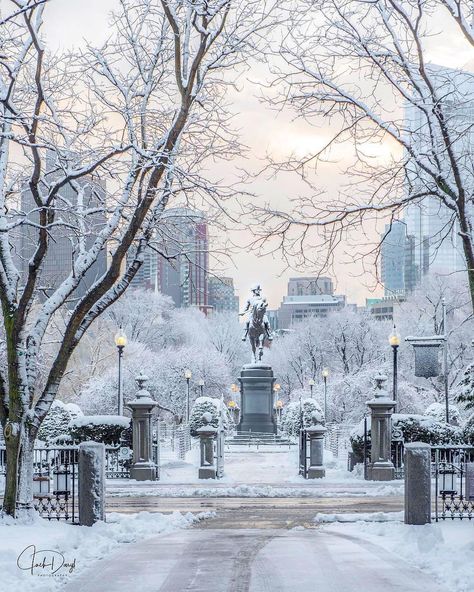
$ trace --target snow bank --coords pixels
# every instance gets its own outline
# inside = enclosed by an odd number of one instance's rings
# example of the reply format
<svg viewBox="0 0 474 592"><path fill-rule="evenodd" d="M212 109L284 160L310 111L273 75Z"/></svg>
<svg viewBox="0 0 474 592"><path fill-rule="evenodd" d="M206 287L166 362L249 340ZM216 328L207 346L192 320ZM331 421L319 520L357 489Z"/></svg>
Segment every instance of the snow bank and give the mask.
<svg viewBox="0 0 474 592"><path fill-rule="evenodd" d="M318 524L325 523L344 523L367 522L390 522L403 520L404 516L403 512L377 512L373 513L343 513L333 514L319 513L314 517L313 521Z"/></svg>
<svg viewBox="0 0 474 592"><path fill-rule="evenodd" d="M374 520L368 520L369 514L364 518L350 524L346 523L333 524L320 527L324 530L357 537L381 547L402 558L408 563L434 576L450 592L471 592L473 586L474 568L474 545L473 526L471 522L459 520L429 524L421 526L404 525L401 521L377 519L378 514L373 514Z"/></svg>
<svg viewBox="0 0 474 592"><path fill-rule="evenodd" d="M11 592L54 592L64 585L92 563L104 557L121 545L161 534L166 534L188 526L202 519L214 516L212 512L202 513L197 515L176 513L169 515L145 512L127 515L113 513L107 515L107 523L100 522L91 527L74 526L63 522L50 522L38 517L31 523L21 523L6 516L0 519L0 559L1 589ZM69 565L61 567L53 575L51 567L28 569L31 564L31 548L21 554L30 545L36 546L36 562L41 563L44 556L48 564L55 558L55 570L63 560Z"/></svg>

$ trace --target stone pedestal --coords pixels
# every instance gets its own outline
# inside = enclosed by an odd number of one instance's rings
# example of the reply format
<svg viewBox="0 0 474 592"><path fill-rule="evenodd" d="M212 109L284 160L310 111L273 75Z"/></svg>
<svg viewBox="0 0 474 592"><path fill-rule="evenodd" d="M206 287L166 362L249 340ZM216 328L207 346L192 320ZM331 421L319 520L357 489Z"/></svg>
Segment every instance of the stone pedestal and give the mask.
<svg viewBox="0 0 474 592"><path fill-rule="evenodd" d="M417 442L405 444L404 449L405 495L405 505L404 520L406 524L421 525L426 524L431 522L431 448L429 444Z"/></svg>
<svg viewBox="0 0 474 592"><path fill-rule="evenodd" d="M139 389L134 400L130 401L127 406L132 410L133 459L130 471L130 478L138 480L155 480L157 477L157 467L152 458L151 414L153 409L157 404L151 397L149 392L144 387L148 377L141 375L136 379Z"/></svg>
<svg viewBox="0 0 474 592"><path fill-rule="evenodd" d="M375 396L372 400L368 401L367 404L371 411L371 444L370 463L368 467L367 476L368 480L383 481L393 480L395 477L395 469L391 459L391 417L396 403L389 395L384 387L387 377L383 375L380 375L375 378L376 383Z"/></svg>
<svg viewBox="0 0 474 592"><path fill-rule="evenodd" d="M326 429L323 425L318 425L306 429L309 438L310 454L310 465L308 469L307 478L312 479L321 478L325 477L325 472L323 456L324 454L324 436Z"/></svg>
<svg viewBox="0 0 474 592"><path fill-rule="evenodd" d="M105 486L106 482L105 465L105 447L103 443L89 442L84 442L79 445L78 462L78 490L79 512L79 524L86 526L91 526L98 521L105 521Z"/></svg>
<svg viewBox="0 0 474 592"><path fill-rule="evenodd" d="M271 366L262 364L248 364L243 367L241 373L239 380L241 387L241 416L238 428L238 432L254 432L277 433L277 427L273 411L273 400L274 398L273 387L275 380Z"/></svg>
<svg viewBox="0 0 474 592"><path fill-rule="evenodd" d="M217 475L217 469L214 457L214 443L217 433L217 429L209 425L210 419L210 414L208 413L203 414L204 425L196 430L200 439L200 465L198 473L198 479L215 479Z"/></svg>

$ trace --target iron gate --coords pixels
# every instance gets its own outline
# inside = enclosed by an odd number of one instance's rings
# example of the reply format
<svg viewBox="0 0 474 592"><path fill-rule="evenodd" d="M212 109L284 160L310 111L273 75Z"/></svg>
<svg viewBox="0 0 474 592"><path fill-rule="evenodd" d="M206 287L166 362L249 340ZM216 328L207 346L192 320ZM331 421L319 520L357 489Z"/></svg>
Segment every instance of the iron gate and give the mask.
<svg viewBox="0 0 474 592"><path fill-rule="evenodd" d="M434 446L432 450L432 471L435 477L435 521L450 519L465 519L470 520L474 519L474 446Z"/></svg>

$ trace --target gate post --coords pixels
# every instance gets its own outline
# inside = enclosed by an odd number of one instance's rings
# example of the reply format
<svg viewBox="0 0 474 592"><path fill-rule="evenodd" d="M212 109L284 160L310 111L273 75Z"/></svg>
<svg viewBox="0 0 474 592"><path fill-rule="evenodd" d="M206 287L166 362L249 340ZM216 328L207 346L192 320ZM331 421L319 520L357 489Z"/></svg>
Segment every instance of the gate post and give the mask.
<svg viewBox="0 0 474 592"><path fill-rule="evenodd" d="M91 526L98 521L105 521L105 447L104 443L88 442L79 443L78 464L78 489L79 511L79 524L86 526Z"/></svg>
<svg viewBox="0 0 474 592"><path fill-rule="evenodd" d="M405 444L405 459L404 463L405 479L405 501L404 520L406 524L421 525L431 522L431 448L429 444L418 442Z"/></svg>
<svg viewBox="0 0 474 592"><path fill-rule="evenodd" d="M324 447L324 436L326 432L326 428L321 425L316 425L317 416L314 413L312 419L313 425L305 430L309 436L310 454L310 465L307 474L308 479L322 478L325 477L325 469L323 465Z"/></svg>
<svg viewBox="0 0 474 592"><path fill-rule="evenodd" d="M151 397L149 392L143 387L149 378L141 373L136 379L139 389L134 400L130 401L127 406L132 410L133 452L133 459L130 471L130 478L138 480L155 480L157 476L157 468L152 458L151 412L157 404Z"/></svg>
<svg viewBox="0 0 474 592"><path fill-rule="evenodd" d="M371 444L370 463L368 467L368 480L383 481L393 480L395 477L395 469L391 459L391 417L396 403L391 397L384 387L387 377L384 375L379 375L375 377L376 384L375 397L366 403L371 411Z"/></svg>
<svg viewBox="0 0 474 592"><path fill-rule="evenodd" d="M204 425L196 430L200 439L200 465L198 473L198 479L215 479L217 474L217 469L215 464L214 451L214 443L218 429L209 425L212 419L210 412L205 412L202 416L202 418Z"/></svg>

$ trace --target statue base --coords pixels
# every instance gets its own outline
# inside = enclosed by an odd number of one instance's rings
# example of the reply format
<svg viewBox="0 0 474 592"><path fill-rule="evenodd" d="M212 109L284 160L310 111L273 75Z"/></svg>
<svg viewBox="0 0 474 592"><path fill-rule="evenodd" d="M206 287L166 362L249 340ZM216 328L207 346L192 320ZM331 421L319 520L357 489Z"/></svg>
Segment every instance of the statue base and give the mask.
<svg viewBox="0 0 474 592"><path fill-rule="evenodd" d="M260 363L243 365L239 380L241 387L241 417L239 425L237 426L238 432L252 432L277 433L277 426L273 408L274 402L274 396L273 387L275 380L271 366Z"/></svg>

